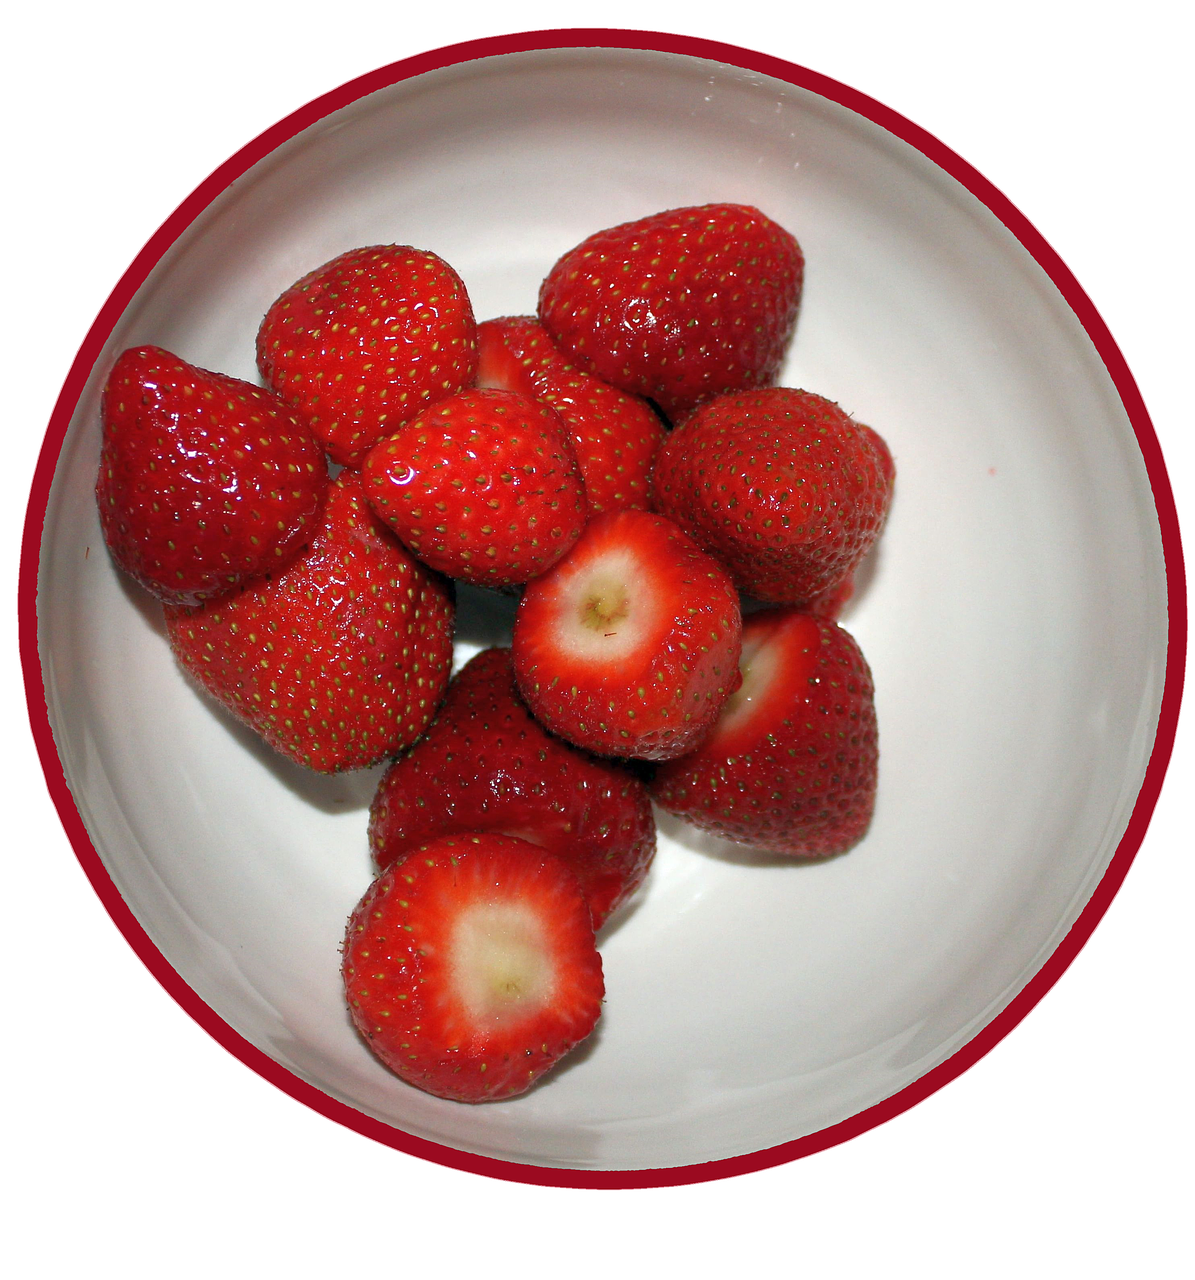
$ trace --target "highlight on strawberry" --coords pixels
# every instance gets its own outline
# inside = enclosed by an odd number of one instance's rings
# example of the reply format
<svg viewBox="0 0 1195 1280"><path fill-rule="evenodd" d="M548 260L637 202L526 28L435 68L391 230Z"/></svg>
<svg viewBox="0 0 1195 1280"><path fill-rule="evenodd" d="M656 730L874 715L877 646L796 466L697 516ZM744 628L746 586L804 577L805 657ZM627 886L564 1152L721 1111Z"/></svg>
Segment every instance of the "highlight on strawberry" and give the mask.
<svg viewBox="0 0 1195 1280"><path fill-rule="evenodd" d="M888 513L895 474L891 455L878 435L824 397L801 389L774 388L720 397L697 410L661 447L653 474L654 507L677 523L696 543L727 566L740 589L765 602L809 604L847 582L880 535Z"/></svg>
<svg viewBox="0 0 1195 1280"><path fill-rule="evenodd" d="M622 389L654 400L673 423L701 402L721 394L774 384L795 326L803 287L804 257L794 236L753 207L733 204L711 204L665 211L593 234L556 261L540 287L539 321L572 361Z"/></svg>
<svg viewBox="0 0 1195 1280"><path fill-rule="evenodd" d="M519 837L561 858L577 876L597 929L640 887L654 858L656 830L649 796L643 782L615 763L593 757L549 734L534 718L517 692L509 649L490 648L474 656L453 679L437 717L425 736L384 774L371 807L369 837L375 863L382 871L434 836L471 831L495 831Z"/></svg>
<svg viewBox="0 0 1195 1280"><path fill-rule="evenodd" d="M513 661L519 690L536 717L551 731L582 748L604 755L663 761L691 750L707 732L737 682L741 624L739 600L726 569L705 553L671 521L651 513L627 510L605 513L591 521L569 554L547 573L527 585L516 614L513 636Z"/></svg>
<svg viewBox="0 0 1195 1280"><path fill-rule="evenodd" d="M241 380L195 367L159 347L143 346L125 351L115 362L104 388L101 407L102 443L96 493L102 531L114 562L160 600L176 605L195 605L230 592L249 579L285 568L313 534L328 482L326 459L309 431L277 396Z"/></svg>
<svg viewBox="0 0 1195 1280"><path fill-rule="evenodd" d="M457 272L436 254L406 245L373 245L347 251L307 274L282 293L266 313L257 336L257 363L265 382L294 407L336 463L357 466L366 451L425 407L472 384L476 370L476 324L467 291Z"/></svg>
<svg viewBox="0 0 1195 1280"><path fill-rule="evenodd" d="M791 608L759 611L745 619L741 662L742 684L729 700L710 735L693 753L660 766L651 784L652 797L665 809L707 832L769 852L802 857L838 855L857 844L868 828L874 809L878 760L878 741L871 672L856 642L842 627Z"/></svg>
<svg viewBox="0 0 1195 1280"><path fill-rule="evenodd" d="M574 875L558 858L520 839L495 833L448 835L428 843L375 880L348 921L341 969L351 1018L373 1053L403 1080L437 1096L470 1104L521 1095L592 1032L599 1018L604 991L602 968L585 899Z"/></svg>
<svg viewBox="0 0 1195 1280"><path fill-rule="evenodd" d="M499 587L524 583L546 571L566 553L580 535L588 514L584 487L563 419L548 405L520 394L490 389L473 389L456 394L419 413L411 422L367 453L362 468L370 503L419 559L441 572L476 585Z"/></svg>

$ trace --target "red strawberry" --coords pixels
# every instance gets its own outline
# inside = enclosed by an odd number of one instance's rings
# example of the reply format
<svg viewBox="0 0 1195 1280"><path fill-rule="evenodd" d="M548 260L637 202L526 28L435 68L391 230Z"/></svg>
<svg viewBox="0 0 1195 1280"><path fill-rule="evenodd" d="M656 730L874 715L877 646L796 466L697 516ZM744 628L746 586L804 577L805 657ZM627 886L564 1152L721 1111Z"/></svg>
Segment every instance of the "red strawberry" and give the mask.
<svg viewBox="0 0 1195 1280"><path fill-rule="evenodd" d="M655 825L645 786L616 765L589 757L546 733L530 714L516 692L509 649L489 649L477 655L454 677L440 712L426 736L384 775L371 810L370 839L376 864L381 871L433 836L471 831L496 831L519 837L560 857L576 875L589 902L595 930L644 880L655 851Z"/></svg>
<svg viewBox="0 0 1195 1280"><path fill-rule="evenodd" d="M542 282L538 318L570 358L621 389L654 399L671 420L713 395L774 384L796 320L802 288L804 260L796 239L753 207L715 204L672 210L596 233L561 258Z"/></svg>
<svg viewBox="0 0 1195 1280"><path fill-rule="evenodd" d="M860 840L871 820L875 797L878 753L872 679L868 666L852 636L833 624L785 607L748 616L743 627L742 686L730 699L713 731L694 753L661 766L652 783L653 798L664 808L704 830L775 853L816 857L842 853Z"/></svg>
<svg viewBox="0 0 1195 1280"><path fill-rule="evenodd" d="M336 463L356 465L367 449L428 405L472 383L476 369L476 327L469 298L458 274L435 254L400 245L366 246L341 255L300 279L277 299L265 316L257 337L257 361L265 381L297 409Z"/></svg>
<svg viewBox="0 0 1195 1280"><path fill-rule="evenodd" d="M324 455L306 428L277 396L238 379L200 369L155 346L126 350L114 364L102 397L103 443L96 491L102 530L115 563L161 600L187 606L231 591L250 578L284 568L311 536L328 482Z"/></svg>
<svg viewBox="0 0 1195 1280"><path fill-rule="evenodd" d="M665 432L660 418L641 397L630 395L571 364L533 317L507 317L485 322L478 327L478 385L525 394L550 404L566 423L581 472L591 514L622 508L648 508L651 464Z"/></svg>
<svg viewBox="0 0 1195 1280"><path fill-rule="evenodd" d="M571 547L586 522L587 508L583 486L565 425L553 409L527 397L497 390L470 390L428 408L366 456L363 467L367 493L373 506L421 560L444 573L484 586L519 584L544 572Z"/></svg>
<svg viewBox="0 0 1195 1280"><path fill-rule="evenodd" d="M474 1104L520 1095L595 1028L604 994L602 969L587 908L575 877L559 860L524 841L497 833L447 836L429 843L374 881L349 920L341 969L352 1019L375 1055L406 1082L442 1098Z"/></svg>
<svg viewBox="0 0 1195 1280"><path fill-rule="evenodd" d="M728 574L670 521L645 511L606 512L592 520L570 553L557 566L527 586L515 617L513 658L518 687L536 717L553 732L597 754L663 760L691 751L713 722L737 679L741 621L738 598Z"/></svg>
<svg viewBox="0 0 1195 1280"><path fill-rule="evenodd" d="M809 392L780 387L720 398L702 407L669 437L659 452L652 479L655 508L677 522L698 544L728 566L738 587L763 601L804 604L836 588L851 575L878 536L886 518L892 487L891 455L877 448L875 432L858 424L835 403Z"/></svg>
<svg viewBox="0 0 1195 1280"><path fill-rule="evenodd" d="M404 748L422 734L442 699L451 667L453 610L450 585L417 563L368 508L357 474L345 471L330 488L321 526L307 551L279 576L255 580L238 593L196 609L166 609L168 639L180 663L212 696L289 758L323 773L366 767Z"/></svg>

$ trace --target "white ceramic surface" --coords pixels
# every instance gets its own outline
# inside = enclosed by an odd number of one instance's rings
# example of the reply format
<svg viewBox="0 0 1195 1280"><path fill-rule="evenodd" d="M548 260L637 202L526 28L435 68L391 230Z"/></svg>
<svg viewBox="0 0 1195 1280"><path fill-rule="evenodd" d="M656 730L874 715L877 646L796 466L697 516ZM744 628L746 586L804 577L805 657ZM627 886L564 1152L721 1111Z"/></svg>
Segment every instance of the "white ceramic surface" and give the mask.
<svg viewBox="0 0 1195 1280"><path fill-rule="evenodd" d="M1138 443L1101 358L1043 270L988 209L917 150L852 111L778 80L699 59L613 49L545 51L483 59L403 82L350 106L281 147L226 191L165 255L117 326L81 400L60 460L46 520L39 613L49 709L66 775L93 842L124 899L173 968L232 1028L303 1080L370 1116L451 1148L531 1165L599 1170L680 1166L755 1152L814 1133L892 1096L951 1055L1004 1008L1058 945L1111 860L1142 782L1157 722L1165 663L1166 591L1157 518ZM370 879L365 812L380 770L324 780L279 760L189 687L170 659L156 608L112 570L93 508L99 387L116 353L153 341L198 364L252 379L255 328L272 298L304 271L357 244L396 241L436 250L463 274L479 317L533 311L539 280L557 256L593 230L656 210L717 200L753 203L797 234L808 259L806 294L784 381L829 395L886 436L898 465L897 497L889 526L845 618L875 670L881 741L880 801L871 834L852 854L818 865L790 864L711 840L663 818L658 860L643 895L602 933L609 999L597 1037L526 1097L470 1108L424 1096L388 1075L356 1039L340 999L337 952L346 917ZM510 605L463 591L458 659L505 637Z"/></svg>

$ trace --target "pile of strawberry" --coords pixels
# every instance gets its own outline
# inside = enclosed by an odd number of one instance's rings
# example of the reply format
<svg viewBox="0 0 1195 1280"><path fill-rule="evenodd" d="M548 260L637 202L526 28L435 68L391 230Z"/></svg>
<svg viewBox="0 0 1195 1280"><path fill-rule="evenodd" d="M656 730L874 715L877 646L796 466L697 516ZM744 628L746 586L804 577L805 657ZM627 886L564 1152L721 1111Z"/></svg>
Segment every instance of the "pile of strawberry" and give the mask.
<svg viewBox="0 0 1195 1280"><path fill-rule="evenodd" d="M97 501L114 561L162 601L172 651L200 686L290 759L320 772L360 768L391 759L370 812L369 841L379 874L350 919L341 964L352 1019L376 1055L406 1081L440 1096L473 1103L520 1094L595 1027L604 993L595 933L643 881L656 848L652 801L703 830L776 853L818 858L846 851L867 831L875 795L877 744L871 675L855 641L833 621L885 520L893 483L893 461L881 438L821 395L774 386L798 313L805 262L794 237L752 207L713 205L667 212L594 235L556 262L540 289L538 315L476 322L462 279L433 252L382 245L349 251L299 280L268 309L256 342L264 388L194 367L155 346L125 351L106 382ZM520 595L511 646L480 652L452 679L455 579Z"/></svg>

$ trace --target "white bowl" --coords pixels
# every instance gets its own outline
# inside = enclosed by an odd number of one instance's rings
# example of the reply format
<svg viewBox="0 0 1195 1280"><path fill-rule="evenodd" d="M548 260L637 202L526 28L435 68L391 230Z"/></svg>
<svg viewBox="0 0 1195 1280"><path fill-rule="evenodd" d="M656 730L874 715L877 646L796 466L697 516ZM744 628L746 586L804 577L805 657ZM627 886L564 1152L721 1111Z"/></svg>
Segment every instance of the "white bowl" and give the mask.
<svg viewBox="0 0 1195 1280"><path fill-rule="evenodd" d="M533 1182L613 1186L695 1181L782 1162L841 1141L909 1107L993 1046L1057 978L1107 906L1139 843L1160 785L1177 718L1182 637L1168 637L1167 600L1182 597L1170 494L1152 431L1120 355L1079 287L1015 210L950 151L874 102L811 73L749 52L663 35L654 47L557 47L553 32L487 41L389 67L315 103L261 138L197 190L125 276L72 371L33 496L45 519L36 587L39 648L47 708L31 707L50 785L85 870L130 942L183 1007L253 1068L325 1114L398 1148L465 1169ZM714 841L662 816L659 856L642 897L602 932L608 1001L598 1035L526 1097L476 1108L438 1100L401 1084L367 1053L344 1011L337 968L344 921L370 879L365 812L381 770L328 779L289 766L192 690L170 658L156 606L114 571L103 548L93 503L100 387L118 351L155 342L200 365L253 379L253 335L269 302L300 274L356 244L402 241L438 251L465 277L479 317L533 311L539 281L558 255L596 229L667 208L716 201L752 203L797 234L808 260L805 302L783 381L829 395L885 435L897 460L897 498L887 531L844 618L875 670L881 741L880 801L869 837L846 857L798 865ZM509 605L463 592L457 660L508 636Z"/></svg>

